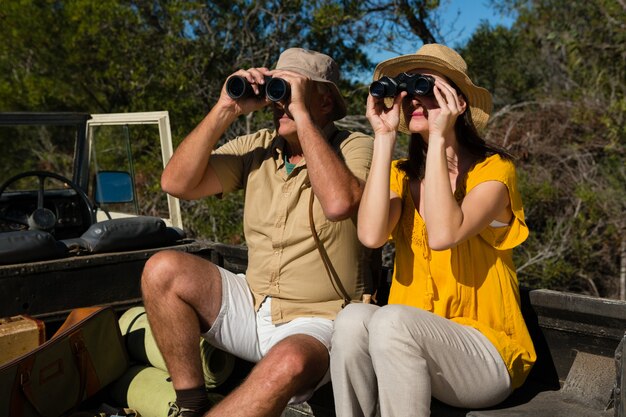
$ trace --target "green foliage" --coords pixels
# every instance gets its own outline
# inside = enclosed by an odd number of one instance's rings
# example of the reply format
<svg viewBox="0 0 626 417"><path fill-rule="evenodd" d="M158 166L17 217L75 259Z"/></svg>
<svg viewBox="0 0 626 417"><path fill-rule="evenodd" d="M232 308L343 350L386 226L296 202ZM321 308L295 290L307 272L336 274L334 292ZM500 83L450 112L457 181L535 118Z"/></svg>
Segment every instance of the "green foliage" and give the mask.
<svg viewBox="0 0 626 417"><path fill-rule="evenodd" d="M613 297L617 297L621 245L624 239L626 202L624 103L626 40L626 8L616 0L591 0L583 3L552 0L519 1L503 0L494 2L502 9L513 11L519 17L511 29L482 26L474 35L463 50L472 72L482 85L494 92L496 109L488 130L488 137L517 152L521 157L518 163L521 190L531 236L516 255L521 281L528 285Z"/></svg>
<svg viewBox="0 0 626 417"><path fill-rule="evenodd" d="M543 79L539 71L540 66L532 66L527 63L537 62L539 58L536 50L524 40L522 35L516 29L510 30L500 26L493 28L483 21L466 45L458 50L466 59L472 80L492 93L494 100L494 106L498 108L508 104L529 100L536 96ZM524 71L519 70L524 67Z"/></svg>
<svg viewBox="0 0 626 417"><path fill-rule="evenodd" d="M341 86L348 91L355 90L348 78L370 64L362 50L365 27L356 25L357 2L345 3L290 0L280 1L237 1L138 0L123 2L108 0L76 0L71 2L48 0L17 0L3 3L0 15L0 111L80 111L96 113L166 110L170 112L174 141L176 146L208 111L219 96L224 80L237 69L255 66L272 67L281 50L293 46L302 46L328 53L344 64L344 75L349 76ZM184 216L185 224L192 230L223 241L241 241L241 196L235 195L218 202L214 198L202 203ZM257 112L233 125L226 134L226 138L272 125L269 112ZM159 178L158 165L140 162L137 171L147 170L146 177ZM155 204L149 192L152 185L147 185L140 198L148 208ZM135 138L134 147L150 149L145 138ZM362 113L362 106L351 103L350 108ZM20 152L17 143L12 154Z"/></svg>
<svg viewBox="0 0 626 417"><path fill-rule="evenodd" d="M18 126L14 127L3 127L0 131L0 142L2 146L2 153L0 153L0 184L11 177L23 172L35 170L44 170L51 171L69 178L72 176L72 160L74 153L75 137L76 133L74 129L63 126Z"/></svg>
<svg viewBox="0 0 626 417"><path fill-rule="evenodd" d="M349 124L363 115L368 83L360 84L355 79L368 80L374 68L365 53L373 48L397 49L404 42L440 41L437 13L447 3L436 0L363 1L305 0L262 1L134 0L123 2L109 0L15 0L2 3L0 18L0 110L115 112L169 110L175 147L205 115L217 99L225 79L237 69L258 66L272 67L281 51L294 45L326 52L341 63L344 79L340 86L348 100ZM620 0L590 0L583 2L555 0L490 0L494 9L517 17L511 29L482 24L465 45L458 49L467 60L472 78L493 93L495 108L485 136L519 154L518 171L531 236L515 255L523 284L614 297L626 222L626 170L624 162L626 137L626 29L626 9ZM242 242L242 194L183 203L184 222L192 235L233 243ZM135 170L146 176L142 204L157 208L151 195L158 191L159 168L154 148L141 136L132 143L142 155ZM257 112L234 123L224 135L225 139L272 125L270 112ZM55 158L55 145L40 131L37 168L68 164ZM4 151L14 155L28 151L18 139L2 137ZM0 167L2 173L21 169L13 164Z"/></svg>
<svg viewBox="0 0 626 417"><path fill-rule="evenodd" d="M203 220L196 222L186 222L186 227L187 231L190 236L201 237L230 244L245 244L242 225L243 213L243 207L242 203L243 195L242 191L234 193L226 194L220 199L212 197L196 201L184 201L181 205L181 210L186 214L186 218L197 218Z"/></svg>

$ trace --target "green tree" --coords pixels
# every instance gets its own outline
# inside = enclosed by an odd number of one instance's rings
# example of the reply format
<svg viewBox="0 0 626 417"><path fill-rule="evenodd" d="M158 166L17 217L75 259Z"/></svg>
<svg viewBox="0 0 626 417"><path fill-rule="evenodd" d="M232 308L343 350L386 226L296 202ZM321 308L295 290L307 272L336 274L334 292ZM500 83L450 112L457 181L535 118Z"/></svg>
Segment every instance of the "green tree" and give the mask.
<svg viewBox="0 0 626 417"><path fill-rule="evenodd" d="M516 253L522 282L528 285L614 297L620 297L619 283L620 265L624 256L626 193L626 171L624 167L626 132L624 127L626 52L626 9L622 2L614 0L592 0L584 3L549 0L518 1L504 0L493 2L496 7L518 15L512 29L483 25L472 37L463 50L472 71L480 81L494 92L496 107L487 132L489 138L515 151L521 157L518 164L527 217L532 233L528 242Z"/></svg>
<svg viewBox="0 0 626 417"><path fill-rule="evenodd" d="M145 111L166 109L170 112L175 146L185 136L210 108L217 98L226 77L240 67L272 66L284 48L300 46L328 53L343 65L344 79L340 87L346 94L350 113L362 116L367 89L351 80L364 71L371 73L373 68L365 53L371 41L390 28L412 31L425 39L432 39L426 23L439 1L381 1L281 0L265 1L135 0L127 2L108 0L17 0L3 3L0 17L0 110L115 112ZM236 194L229 205L210 198L200 204L184 203L185 218L187 227L199 235L227 241L241 241L240 218L231 214L241 212L242 198ZM233 124L225 136L229 137L272 125L269 112L257 112ZM357 117L355 121L346 120L347 125L361 126L364 119ZM408 17L410 28L400 16ZM149 145L137 142L139 148ZM158 171L146 175L159 176Z"/></svg>

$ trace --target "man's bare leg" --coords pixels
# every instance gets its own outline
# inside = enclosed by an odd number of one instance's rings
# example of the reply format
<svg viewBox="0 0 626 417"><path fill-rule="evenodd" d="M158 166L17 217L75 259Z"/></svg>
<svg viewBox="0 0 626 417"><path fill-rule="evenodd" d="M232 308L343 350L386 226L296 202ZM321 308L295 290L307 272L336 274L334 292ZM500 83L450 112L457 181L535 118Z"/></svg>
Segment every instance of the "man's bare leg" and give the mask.
<svg viewBox="0 0 626 417"><path fill-rule="evenodd" d="M315 387L325 374L329 365L329 356L327 348L315 338L307 335L293 335L277 343L253 369L245 381L236 389L210 410L204 417L264 417L279 416L293 396Z"/></svg>
<svg viewBox="0 0 626 417"><path fill-rule="evenodd" d="M216 266L203 258L178 251L162 251L152 256L146 264L142 277L142 292L148 319L158 347L164 358L175 389L180 390L195 388L204 384L199 345L201 332L207 331L215 320L220 310L222 298L222 289L221 276Z"/></svg>

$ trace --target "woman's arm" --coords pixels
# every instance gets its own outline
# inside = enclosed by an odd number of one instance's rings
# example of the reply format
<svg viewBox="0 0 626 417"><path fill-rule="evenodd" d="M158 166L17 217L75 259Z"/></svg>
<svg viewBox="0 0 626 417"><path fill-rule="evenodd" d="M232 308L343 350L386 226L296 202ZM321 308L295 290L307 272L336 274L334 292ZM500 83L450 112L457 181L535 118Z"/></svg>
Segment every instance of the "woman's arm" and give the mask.
<svg viewBox="0 0 626 417"><path fill-rule="evenodd" d="M424 217L427 229L429 246L434 250L442 250L451 248L481 232L495 219L508 223L512 217L508 189L502 182L496 181L483 182L472 189L465 197L461 205L458 204L453 195L447 169L444 177L441 173L433 176L433 170L428 171L428 155L426 171ZM432 150L433 160L437 159L439 152Z"/></svg>
<svg viewBox="0 0 626 417"><path fill-rule="evenodd" d="M473 188L465 197L462 204L458 204L454 196L450 179L446 149L451 143L450 139L454 133L454 124L458 116L465 110L466 104L448 84L437 81L434 92L441 109L430 127L424 184L424 219L426 223L429 245L433 250L442 250L450 248L479 233L495 219L510 219L512 215L507 187L503 183L496 181L488 181Z"/></svg>
<svg viewBox="0 0 626 417"><path fill-rule="evenodd" d="M361 201L358 214L358 238L366 247L377 248L385 243L399 218L401 206L401 198L389 189L390 179L390 170L393 147L393 142L387 138L383 138L377 135L375 138L372 164Z"/></svg>
<svg viewBox="0 0 626 417"><path fill-rule="evenodd" d="M371 167L359 208L357 232L360 240L366 247L375 248L383 245L399 219L401 207L400 197L390 190L390 170L397 134L397 128L399 124L400 104L406 92L396 97L394 104L390 109L385 109L384 100L375 98L370 95L367 102L367 110L366 114L374 130L374 148Z"/></svg>

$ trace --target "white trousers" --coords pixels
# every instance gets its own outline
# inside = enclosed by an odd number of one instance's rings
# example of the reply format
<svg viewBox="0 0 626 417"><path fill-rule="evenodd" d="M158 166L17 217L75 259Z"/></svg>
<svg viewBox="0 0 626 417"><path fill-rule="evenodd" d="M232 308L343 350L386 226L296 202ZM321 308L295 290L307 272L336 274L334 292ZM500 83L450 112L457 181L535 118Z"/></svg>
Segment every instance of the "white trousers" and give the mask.
<svg viewBox="0 0 626 417"><path fill-rule="evenodd" d="M468 408L480 408L494 405L504 400L512 391L508 371L499 353L486 337L474 328L461 325L421 309L402 305L389 305L382 307L365 304L351 304L341 311L335 322L331 352L331 375L337 417L367 416L398 417L429 416L431 396L449 405Z"/></svg>
<svg viewBox="0 0 626 417"><path fill-rule="evenodd" d="M222 278L222 305L217 318L212 327L202 336L212 345L241 358L255 363L261 360L274 345L291 335L302 334L313 337L329 349L333 328L333 320L317 317L299 317L286 323L276 324L272 323L271 314L271 297L266 297L259 310L255 312L252 294L244 276L218 267ZM313 395L314 388L298 394L291 399L289 403L299 403L307 400ZM315 389L329 382L331 373L327 372Z"/></svg>

